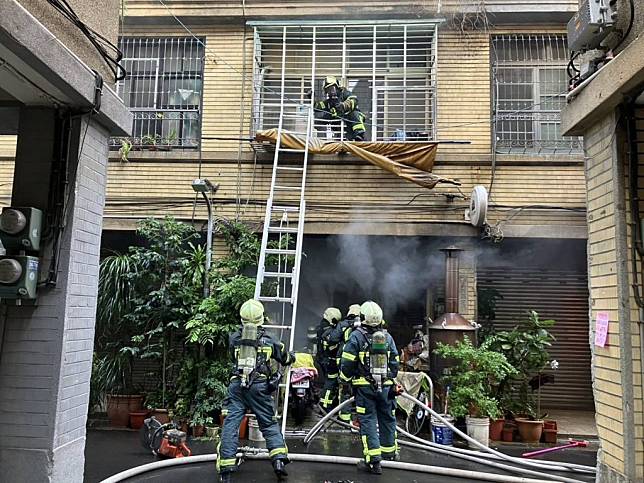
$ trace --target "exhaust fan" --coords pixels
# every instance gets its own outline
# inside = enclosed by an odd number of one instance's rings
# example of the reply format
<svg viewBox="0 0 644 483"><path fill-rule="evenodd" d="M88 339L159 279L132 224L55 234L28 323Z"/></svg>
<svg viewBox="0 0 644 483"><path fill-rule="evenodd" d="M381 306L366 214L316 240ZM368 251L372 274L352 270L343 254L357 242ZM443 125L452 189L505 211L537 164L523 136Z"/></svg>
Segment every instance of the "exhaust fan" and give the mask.
<svg viewBox="0 0 644 483"><path fill-rule="evenodd" d="M473 188L470 199L469 218L470 223L475 227L481 227L485 224L488 206L488 191L483 185L478 185Z"/></svg>

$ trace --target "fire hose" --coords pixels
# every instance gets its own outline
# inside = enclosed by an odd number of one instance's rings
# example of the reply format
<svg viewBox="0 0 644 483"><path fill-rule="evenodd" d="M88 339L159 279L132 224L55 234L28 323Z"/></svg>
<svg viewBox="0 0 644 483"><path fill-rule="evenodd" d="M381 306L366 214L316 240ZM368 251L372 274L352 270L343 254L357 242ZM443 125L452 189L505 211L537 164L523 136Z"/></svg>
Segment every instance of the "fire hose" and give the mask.
<svg viewBox="0 0 644 483"><path fill-rule="evenodd" d="M475 458L479 458L499 459L523 466L532 467L549 471L565 471L594 474L595 469L588 466L546 461L536 462L513 457L494 450L471 438L447 421L428 406L410 395L404 393L400 395L410 400L435 416L465 440L470 441L485 452L489 454L453 448L429 442L420 438L413 437L405 431L398 428L401 433L413 439L421 442L428 450L433 449L437 446L444 451L448 451L450 455L457 457L462 455L471 456L476 455ZM352 402L354 398L350 398L332 410L313 427L304 439L304 443L308 444L329 420L343 408ZM578 483L580 480L563 477L555 477L551 475L542 473L537 473L538 475L552 480ZM531 470L522 471L524 469L516 468L517 471L521 471L525 474L533 474Z"/></svg>
<svg viewBox="0 0 644 483"><path fill-rule="evenodd" d="M386 468L467 479L488 481L502 483L549 483L549 480L542 480L527 478L492 474L474 471L410 463L383 461L382 466ZM118 483L145 473L174 466L216 462L217 454L209 454L155 462L129 469L105 479L100 483ZM306 454L289 454L289 460L294 461L320 463L342 464L355 466L360 458ZM271 459L267 452L258 452L249 454L239 453L238 457L253 459Z"/></svg>

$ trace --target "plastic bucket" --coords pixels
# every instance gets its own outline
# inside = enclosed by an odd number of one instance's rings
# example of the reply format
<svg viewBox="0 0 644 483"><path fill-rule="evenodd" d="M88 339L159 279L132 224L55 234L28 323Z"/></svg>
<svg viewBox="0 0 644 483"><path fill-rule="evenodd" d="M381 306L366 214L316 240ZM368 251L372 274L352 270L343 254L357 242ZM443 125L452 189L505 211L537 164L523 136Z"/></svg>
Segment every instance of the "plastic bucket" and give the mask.
<svg viewBox="0 0 644 483"><path fill-rule="evenodd" d="M476 418L467 416L466 419L467 434L473 439L486 446L489 446L489 431L490 423L489 418ZM468 441L468 447L475 449L480 449L472 443Z"/></svg>
<svg viewBox="0 0 644 483"><path fill-rule="evenodd" d="M249 434L249 440L256 442L264 442L265 440L260 429L259 430L259 425L255 416L250 414L248 418Z"/></svg>
<svg viewBox="0 0 644 483"><path fill-rule="evenodd" d="M453 430L433 415L431 419L433 442L442 445L451 446L453 443ZM454 418L448 415L440 415L451 424L453 424Z"/></svg>

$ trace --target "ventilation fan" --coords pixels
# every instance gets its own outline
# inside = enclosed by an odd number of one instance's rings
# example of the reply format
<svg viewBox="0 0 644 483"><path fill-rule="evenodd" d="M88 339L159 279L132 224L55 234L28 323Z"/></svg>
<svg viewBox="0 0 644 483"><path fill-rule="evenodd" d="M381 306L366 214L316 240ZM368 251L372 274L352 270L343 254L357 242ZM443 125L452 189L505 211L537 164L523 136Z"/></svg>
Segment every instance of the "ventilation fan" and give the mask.
<svg viewBox="0 0 644 483"><path fill-rule="evenodd" d="M470 223L476 227L481 227L485 224L488 206L488 193L486 188L482 185L478 185L473 188L470 199L469 215Z"/></svg>

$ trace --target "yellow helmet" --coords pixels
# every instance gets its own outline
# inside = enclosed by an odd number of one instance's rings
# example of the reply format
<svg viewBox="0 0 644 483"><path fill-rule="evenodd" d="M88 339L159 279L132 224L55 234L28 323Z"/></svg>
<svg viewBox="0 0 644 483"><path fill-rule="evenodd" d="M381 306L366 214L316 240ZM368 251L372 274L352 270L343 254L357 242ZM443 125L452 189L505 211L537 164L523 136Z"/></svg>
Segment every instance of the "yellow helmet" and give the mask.
<svg viewBox="0 0 644 483"><path fill-rule="evenodd" d="M340 87L340 81L334 76L326 76L324 81L324 85L323 87L325 90L334 85L339 89Z"/></svg>
<svg viewBox="0 0 644 483"><path fill-rule="evenodd" d="M334 307L329 307L324 311L323 318L330 323L334 324L341 320L342 316L340 310Z"/></svg>
<svg viewBox="0 0 644 483"><path fill-rule="evenodd" d="M264 307L262 303L254 299L250 299L245 302L242 305L239 312L243 323L252 323L258 325L263 324L264 320Z"/></svg>
<svg viewBox="0 0 644 483"><path fill-rule="evenodd" d="M366 301L361 305L360 309L360 313L363 323L369 326L376 327L382 324L383 318L383 313L381 307L376 303L372 301Z"/></svg>
<svg viewBox="0 0 644 483"><path fill-rule="evenodd" d="M352 317L359 316L361 307L360 304L351 304L349 308L347 313L347 317Z"/></svg>

